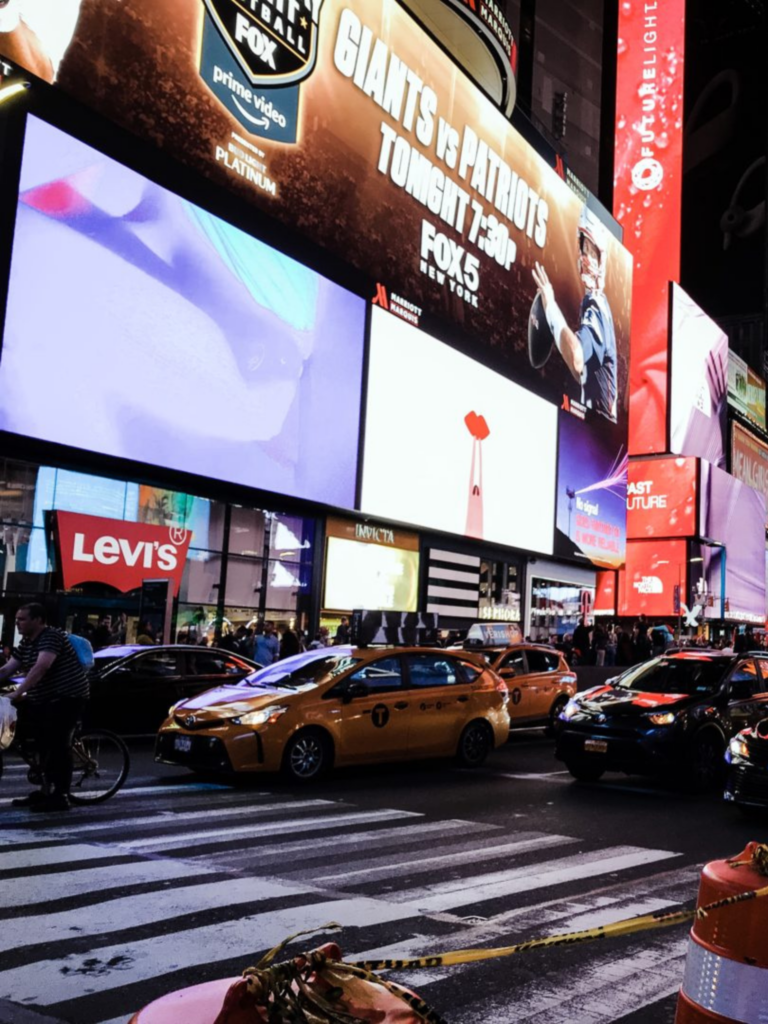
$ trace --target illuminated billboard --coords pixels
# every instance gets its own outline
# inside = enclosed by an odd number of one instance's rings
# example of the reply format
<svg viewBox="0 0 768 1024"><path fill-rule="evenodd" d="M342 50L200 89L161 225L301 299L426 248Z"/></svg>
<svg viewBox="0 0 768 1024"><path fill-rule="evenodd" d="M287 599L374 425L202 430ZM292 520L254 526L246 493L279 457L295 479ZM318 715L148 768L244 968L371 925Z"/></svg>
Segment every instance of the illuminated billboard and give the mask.
<svg viewBox="0 0 768 1024"><path fill-rule="evenodd" d="M327 524L327 546L324 599L323 607L328 610L350 611L355 609L368 610L412 612L418 608L419 545L418 535L371 524L329 518Z"/></svg>
<svg viewBox="0 0 768 1024"><path fill-rule="evenodd" d="M693 458L662 458L633 461L629 463L627 486L627 537L634 539L644 539L654 537L693 537L697 532L697 460Z"/></svg>
<svg viewBox="0 0 768 1024"><path fill-rule="evenodd" d="M623 439L616 438L616 431L590 429L589 425L561 412L559 418L556 553L561 556L587 560L597 566L617 568L624 563L626 542L627 468L626 446Z"/></svg>
<svg viewBox="0 0 768 1024"><path fill-rule="evenodd" d="M630 375L630 455L667 452L668 354L668 283L680 279L684 53L685 49L685 0L668 0L663 4L619 4L613 213L624 227L626 242L633 255L635 277L632 320L633 348Z"/></svg>
<svg viewBox="0 0 768 1024"><path fill-rule="evenodd" d="M725 468L725 434L727 417L728 367L728 337L678 285L672 285L671 324L670 451L679 455L700 457L721 468Z"/></svg>
<svg viewBox="0 0 768 1024"><path fill-rule="evenodd" d="M728 357L728 402L742 415L753 422L764 431L766 427L766 386L764 381L748 367L747 363L731 350Z"/></svg>
<svg viewBox="0 0 768 1024"><path fill-rule="evenodd" d="M576 415L598 415L625 425L632 270L629 252L396 0L329 0L273 5L221 0L172 4L150 0L91 0L81 11L55 80L60 88L310 239L367 275L377 302L430 330L432 317L451 324L457 338L496 370L557 404L573 401Z"/></svg>
<svg viewBox="0 0 768 1024"><path fill-rule="evenodd" d="M354 506L365 315L364 301L305 267L44 122L28 118L0 370L0 429L89 450L347 507ZM41 302L40 280L47 282Z"/></svg>
<svg viewBox="0 0 768 1024"><path fill-rule="evenodd" d="M554 520L557 408L397 317L374 308L369 363L361 510L365 513L543 553L552 553Z"/></svg>
<svg viewBox="0 0 768 1024"><path fill-rule="evenodd" d="M731 472L734 477L762 493L768 502L768 446L754 435L735 422L732 425Z"/></svg>
<svg viewBox="0 0 768 1024"><path fill-rule="evenodd" d="M763 622L766 616L766 602L764 569L766 502L764 495L733 476L703 462L701 468L701 485L700 534L710 542L700 545L708 594L715 596L714 605L705 609L707 617L716 618L723 617L738 621ZM725 592L722 587L724 564Z"/></svg>
<svg viewBox="0 0 768 1024"><path fill-rule="evenodd" d="M645 615L650 617L661 616L670 616L677 613L675 602L676 593L682 595L686 594L687 540L627 540L626 568L620 592L622 597L620 614L627 616Z"/></svg>

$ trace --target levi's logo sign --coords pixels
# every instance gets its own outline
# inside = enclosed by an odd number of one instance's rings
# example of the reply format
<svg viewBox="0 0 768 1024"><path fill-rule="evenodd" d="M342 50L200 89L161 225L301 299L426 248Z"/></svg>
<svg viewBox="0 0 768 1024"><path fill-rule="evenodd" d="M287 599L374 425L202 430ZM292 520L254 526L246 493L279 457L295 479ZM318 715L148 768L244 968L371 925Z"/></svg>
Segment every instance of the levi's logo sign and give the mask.
<svg viewBox="0 0 768 1024"><path fill-rule="evenodd" d="M124 538L117 538L113 536L101 536L93 544L92 550L88 552L85 534L77 532L74 537L74 545L72 555L73 561L84 562L98 562L104 565L113 565L123 560L127 566L132 567L141 564L143 568L150 569L154 567L168 571L175 569L178 564L178 548L170 543L161 544L157 541L139 541L134 544Z"/></svg>
<svg viewBox="0 0 768 1024"><path fill-rule="evenodd" d="M277 85L296 84L309 75L314 67L317 55L317 37L320 9L324 0L204 0L205 6L229 49L252 85Z"/></svg>
<svg viewBox="0 0 768 1024"><path fill-rule="evenodd" d="M59 511L56 515L56 532L62 577L66 589L85 582L105 583L123 592L140 588L145 580L158 577L171 578L174 584L174 594L178 595L192 535L181 524L169 526L123 521Z"/></svg>

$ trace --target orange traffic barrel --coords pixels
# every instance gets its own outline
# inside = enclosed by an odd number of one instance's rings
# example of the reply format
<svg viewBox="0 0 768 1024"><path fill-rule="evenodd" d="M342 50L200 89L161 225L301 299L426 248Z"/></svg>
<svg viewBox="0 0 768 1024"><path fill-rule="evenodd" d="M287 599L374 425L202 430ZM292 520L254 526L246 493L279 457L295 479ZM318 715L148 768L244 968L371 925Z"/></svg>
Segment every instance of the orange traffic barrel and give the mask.
<svg viewBox="0 0 768 1024"><path fill-rule="evenodd" d="M746 899L742 902L709 912L696 920L690 934L684 977L678 1000L675 1024L701 1024L705 1022L739 1022L743 1024L768 1024L768 913L761 899ZM732 861L722 860L710 862L702 871L698 900L699 907L766 887L766 876L758 870L756 855L765 848L751 842L742 854Z"/></svg>
<svg viewBox="0 0 768 1024"><path fill-rule="evenodd" d="M221 1010L229 988L240 979L230 978L201 984L171 993L153 1002L132 1017L129 1024L178 1024L182 1021L186 1024L213 1024Z"/></svg>
<svg viewBox="0 0 768 1024"><path fill-rule="evenodd" d="M201 984L170 993L151 1003L132 1017L129 1024L238 1024L266 1024L271 1018L267 1009L253 993L246 978L241 976ZM325 997L330 989L337 991L341 1016L349 1015L355 1019L374 1019L382 1024L417 1024L425 1019L418 1010L389 990L381 979L365 979L346 975L341 959L341 951L336 944L328 943L316 951L335 963L328 963L327 970L318 964L318 973L308 975L305 987ZM417 1005L424 1006L416 995L408 990L403 990ZM302 956L293 962L302 965L309 962ZM442 1020L436 1013L429 1019Z"/></svg>

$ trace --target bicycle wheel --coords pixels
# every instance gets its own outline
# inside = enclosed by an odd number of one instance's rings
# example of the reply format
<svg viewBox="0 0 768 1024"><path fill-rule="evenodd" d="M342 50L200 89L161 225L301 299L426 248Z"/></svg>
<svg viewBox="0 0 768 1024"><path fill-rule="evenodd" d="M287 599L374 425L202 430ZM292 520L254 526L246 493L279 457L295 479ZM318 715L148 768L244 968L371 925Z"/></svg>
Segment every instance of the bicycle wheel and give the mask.
<svg viewBox="0 0 768 1024"><path fill-rule="evenodd" d="M103 802L119 791L127 777L130 765L130 756L126 745L120 737L106 730L91 729L85 731L74 739L72 748L74 769L70 797L73 803L86 804Z"/></svg>

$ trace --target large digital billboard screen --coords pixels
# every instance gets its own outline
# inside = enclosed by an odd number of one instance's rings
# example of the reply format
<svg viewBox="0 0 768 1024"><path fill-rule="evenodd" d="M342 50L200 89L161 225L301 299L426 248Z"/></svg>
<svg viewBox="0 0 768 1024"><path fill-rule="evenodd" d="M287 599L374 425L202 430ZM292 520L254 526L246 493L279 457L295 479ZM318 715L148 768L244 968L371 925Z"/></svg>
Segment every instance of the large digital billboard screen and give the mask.
<svg viewBox="0 0 768 1024"><path fill-rule="evenodd" d="M194 2L89 0L62 48L63 26L57 34L58 87L151 142L357 268L381 286L381 301L432 329L431 318L446 322L488 365L555 403L574 402L576 413L626 423L632 260L615 236L395 0L315 0L311 3L240 3L236 0Z"/></svg>
<svg viewBox="0 0 768 1024"><path fill-rule="evenodd" d="M632 320L633 351L632 356L629 449L631 455L667 452L668 354L668 282L679 280L683 165L683 102L686 0L668 0L663 4L619 3L613 213L625 229L625 238L634 258L635 287Z"/></svg>
<svg viewBox="0 0 768 1024"><path fill-rule="evenodd" d="M717 618L722 617L739 621L760 622L766 619L766 600L764 567L765 543L766 500L763 494L727 473L702 462L701 483L700 533L702 537L717 543L701 544L701 554L708 593L715 597L714 605L706 608L706 617ZM725 590L723 595L723 564L725 568Z"/></svg>
<svg viewBox="0 0 768 1024"><path fill-rule="evenodd" d="M365 302L291 259L40 120L29 117L25 141L4 338L0 356L1 430L349 508L354 506L365 322Z"/></svg>
<svg viewBox="0 0 768 1024"><path fill-rule="evenodd" d="M626 569L623 575L623 584L620 588L620 614L626 616L670 616L676 613L675 595L684 596L687 588L687 541L679 539L674 540L655 539L651 540L627 540Z"/></svg>
<svg viewBox="0 0 768 1024"><path fill-rule="evenodd" d="M549 403L397 317L374 308L369 363L361 509L366 513L544 553L553 553L557 408Z"/></svg>
<svg viewBox="0 0 768 1024"><path fill-rule="evenodd" d="M693 458L662 458L632 461L629 465L627 489L627 537L634 539L645 539L653 537L694 537L697 532L697 460Z"/></svg>
<svg viewBox="0 0 768 1024"><path fill-rule="evenodd" d="M764 495L768 505L768 446L749 431L734 421L732 425L731 472L735 478L744 482Z"/></svg>
<svg viewBox="0 0 768 1024"><path fill-rule="evenodd" d="M395 547L378 546L330 536L327 542L327 549L324 608L350 611L356 609L391 611L416 611L418 602L418 582L419 552Z"/></svg>
<svg viewBox="0 0 768 1024"><path fill-rule="evenodd" d="M728 366L728 337L678 285L672 285L671 340L670 451L682 456L698 456L721 468L725 468L725 435L727 418Z"/></svg>
<svg viewBox="0 0 768 1024"><path fill-rule="evenodd" d="M584 559L598 566L616 569L624 563L626 543L627 464L626 445L623 438L616 436L616 431L591 429L589 425L563 412L559 413L559 427L557 505L557 527L555 539L555 553L563 557Z"/></svg>

